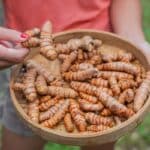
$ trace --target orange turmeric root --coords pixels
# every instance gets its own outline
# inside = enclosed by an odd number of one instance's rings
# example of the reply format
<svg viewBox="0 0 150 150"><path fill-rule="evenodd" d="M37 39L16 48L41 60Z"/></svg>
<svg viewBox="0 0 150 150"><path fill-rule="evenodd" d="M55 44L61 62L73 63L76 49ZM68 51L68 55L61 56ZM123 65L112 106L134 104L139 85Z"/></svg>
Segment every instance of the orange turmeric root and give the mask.
<svg viewBox="0 0 150 150"><path fill-rule="evenodd" d="M81 109L85 111L98 111L102 110L104 106L100 103L94 104L90 103L83 99L78 99L79 104Z"/></svg>
<svg viewBox="0 0 150 150"><path fill-rule="evenodd" d="M36 80L36 83L35 84L37 92L41 95L46 95L48 91L48 87L45 79L42 75L39 75Z"/></svg>
<svg viewBox="0 0 150 150"><path fill-rule="evenodd" d="M69 110L76 126L77 126L78 130L82 132L86 131L87 125L83 112L81 112L81 111L78 104L75 100L70 100L70 105Z"/></svg>
<svg viewBox="0 0 150 150"><path fill-rule="evenodd" d="M29 39L21 43L23 47L31 48L32 47L38 47L40 44L40 39L36 37L30 37Z"/></svg>
<svg viewBox="0 0 150 150"><path fill-rule="evenodd" d="M69 54L72 50L68 48L66 44L57 43L55 47L57 53L60 54Z"/></svg>
<svg viewBox="0 0 150 150"><path fill-rule="evenodd" d="M118 101L123 104L126 102L131 103L134 99L134 90L132 89L127 89L123 91L120 95ZM128 81L127 80L127 82L128 82Z"/></svg>
<svg viewBox="0 0 150 150"><path fill-rule="evenodd" d="M101 115L105 117L113 115L112 114L110 110L106 108L104 108L100 114Z"/></svg>
<svg viewBox="0 0 150 150"><path fill-rule="evenodd" d="M46 102L41 103L39 106L39 110L41 111L45 111L50 108L50 107L55 105L58 101L58 99L54 98L52 99L51 99Z"/></svg>
<svg viewBox="0 0 150 150"><path fill-rule="evenodd" d="M43 26L41 30L40 40L41 38L40 44L41 50L40 48L40 53L46 57L47 58L51 60L53 60L57 58L57 53L53 44L52 35L51 36L52 32L52 26L51 22L47 21Z"/></svg>
<svg viewBox="0 0 150 150"><path fill-rule="evenodd" d="M40 99L40 103L44 103L50 100L51 100L51 96L49 95L45 95L47 96L42 96Z"/></svg>
<svg viewBox="0 0 150 150"><path fill-rule="evenodd" d="M70 84L73 89L79 92L81 92L91 95L95 95L95 94L97 90L98 89L102 91L104 91L110 95L112 95L111 89L110 91L108 88L101 87L97 88L97 87L84 82L82 82L72 81L71 84Z"/></svg>
<svg viewBox="0 0 150 150"><path fill-rule="evenodd" d="M125 62L129 62L133 60L134 58L132 54L131 53L127 53L126 51L126 53L122 52L117 52L119 53L112 53L102 54L102 60L106 62L121 61Z"/></svg>
<svg viewBox="0 0 150 150"><path fill-rule="evenodd" d="M84 53L82 49L78 49L77 57L79 63L80 62L81 62L85 60Z"/></svg>
<svg viewBox="0 0 150 150"><path fill-rule="evenodd" d="M91 125L87 127L87 131L98 132L106 130L110 128L109 126L99 125Z"/></svg>
<svg viewBox="0 0 150 150"><path fill-rule="evenodd" d="M113 111L113 113L118 115L119 116L127 117L127 118L133 115L134 113L134 112L130 110L125 106L117 101L116 99L109 95L105 92L98 89L97 90L96 94L99 99L100 99L103 104L104 105L108 108L109 108L112 113Z"/></svg>
<svg viewBox="0 0 150 150"><path fill-rule="evenodd" d="M31 102L37 99L37 95L35 85L35 81L37 74L36 70L34 69L31 69L27 70L27 71L25 75L24 84L23 82L24 86L24 91L23 91L25 96L27 99L27 100Z"/></svg>
<svg viewBox="0 0 150 150"><path fill-rule="evenodd" d="M116 78L113 76L109 78L109 81L110 87L112 90L114 94L115 95L119 95L121 91Z"/></svg>
<svg viewBox="0 0 150 150"><path fill-rule="evenodd" d="M12 88L16 91L23 91L25 87L23 83L16 83L18 82L14 83Z"/></svg>
<svg viewBox="0 0 150 150"><path fill-rule="evenodd" d="M39 118L40 122L42 122L42 121L50 119L57 111L61 108L64 101L62 100L61 99L58 103L51 107L46 111L45 112L41 112Z"/></svg>
<svg viewBox="0 0 150 150"><path fill-rule="evenodd" d="M33 29L25 31L26 34L30 36L28 37L31 37L36 36L40 34L40 29L38 28L33 28Z"/></svg>
<svg viewBox="0 0 150 150"><path fill-rule="evenodd" d="M108 87L108 81L104 79L100 78L94 78L92 79L91 79L90 83L93 85L100 87L98 86L107 87Z"/></svg>
<svg viewBox="0 0 150 150"><path fill-rule="evenodd" d="M110 62L112 63L107 63L99 65L96 67L100 70L103 70L108 71L106 70L111 71L120 71L124 72L137 76L140 72L139 67L136 66L130 63L120 62Z"/></svg>
<svg viewBox="0 0 150 150"><path fill-rule="evenodd" d="M90 68L90 69L80 71L74 72L70 72L72 71L64 73L63 75L65 80L70 81L75 80L80 81L84 81L84 80L92 78L97 72L94 68Z"/></svg>
<svg viewBox="0 0 150 150"><path fill-rule="evenodd" d="M48 89L48 94L50 94L52 96L56 96L64 98L74 98L78 96L78 93L72 89L70 88L61 87L53 86L49 86Z"/></svg>
<svg viewBox="0 0 150 150"><path fill-rule="evenodd" d="M88 122L93 125L98 125L102 124L106 126L112 127L114 124L113 119L109 117L104 117L97 115L94 113L88 112L90 113L86 113L85 117Z"/></svg>
<svg viewBox="0 0 150 150"><path fill-rule="evenodd" d="M65 100L62 105L60 109L59 107L59 110L53 115L55 116L53 116L49 119L41 123L41 125L47 127L52 128L58 124L64 117L68 109L69 105L69 100Z"/></svg>
<svg viewBox="0 0 150 150"><path fill-rule="evenodd" d="M40 42L40 39L36 38L38 37L33 37L40 34L40 29L38 28L33 28L33 29L25 31L26 35L27 33L29 37L26 41L22 42L22 44L23 46L28 48L33 47L39 46Z"/></svg>
<svg viewBox="0 0 150 150"><path fill-rule="evenodd" d="M118 82L120 83L118 83L122 90L126 90L125 89L137 87L137 83L132 79L128 80L124 79L122 79Z"/></svg>
<svg viewBox="0 0 150 150"><path fill-rule="evenodd" d="M94 96L86 94L87 93L80 92L79 94L81 98L87 100L89 102L94 104L95 103L99 100Z"/></svg>
<svg viewBox="0 0 150 150"><path fill-rule="evenodd" d="M135 112L139 111L139 108L140 110L143 105L144 105L144 101L145 103L147 96L148 98L149 93L150 83L150 71L148 71L146 75L146 77L143 81L140 86L137 90L134 98L134 108Z"/></svg>
<svg viewBox="0 0 150 150"><path fill-rule="evenodd" d="M93 65L97 65L101 63L101 56L98 54L95 55L94 54L88 62Z"/></svg>
<svg viewBox="0 0 150 150"><path fill-rule="evenodd" d="M32 121L36 122L37 124L39 121L39 107L38 109L39 100L37 99L34 101L29 103L28 106L28 115Z"/></svg>
<svg viewBox="0 0 150 150"><path fill-rule="evenodd" d="M63 87L67 86L65 81L61 79L57 79L57 77L55 80L51 82L50 86L54 86Z"/></svg>
<svg viewBox="0 0 150 150"><path fill-rule="evenodd" d="M133 76L130 74L122 72L110 71L100 71L97 76L100 77L105 78L103 79L108 79L112 76L116 77L118 80L123 79L133 79Z"/></svg>
<svg viewBox="0 0 150 150"><path fill-rule="evenodd" d="M77 52L75 51L74 51L69 54L71 55L67 55L69 56L65 59L64 60L62 64L61 65L61 71L62 73L67 71L70 67L71 65L75 60L77 56Z"/></svg>
<svg viewBox="0 0 150 150"><path fill-rule="evenodd" d="M70 67L70 70L76 72L74 71L81 70L85 70L93 68L93 65L88 63L81 63L79 64L75 64Z"/></svg>
<svg viewBox="0 0 150 150"><path fill-rule="evenodd" d="M45 80L46 79L48 83L52 82L55 78L48 70L47 72L47 69L41 64L36 63L35 61L30 59L31 60L26 61L26 66L29 68L35 68L38 73L39 74L43 76L44 76Z"/></svg>
<svg viewBox="0 0 150 150"><path fill-rule="evenodd" d="M74 127L71 117L70 113L67 113L64 118L64 123L65 127L68 132L73 132L74 128Z"/></svg>

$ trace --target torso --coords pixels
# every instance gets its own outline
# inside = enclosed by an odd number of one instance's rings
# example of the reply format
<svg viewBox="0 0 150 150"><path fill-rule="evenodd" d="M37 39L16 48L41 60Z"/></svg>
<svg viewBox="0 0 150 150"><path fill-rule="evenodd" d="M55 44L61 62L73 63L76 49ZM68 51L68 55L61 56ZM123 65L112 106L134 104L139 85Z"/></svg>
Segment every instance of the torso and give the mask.
<svg viewBox="0 0 150 150"><path fill-rule="evenodd" d="M79 28L89 28L102 30L109 31L111 30L110 21L109 11L110 5L112 0L58 0L7 0L3 0L4 2L5 13L6 21L6 25L11 28L23 31L25 30L36 26L39 27L47 20L51 20L53 24L54 28L52 31L57 32L70 29Z"/></svg>

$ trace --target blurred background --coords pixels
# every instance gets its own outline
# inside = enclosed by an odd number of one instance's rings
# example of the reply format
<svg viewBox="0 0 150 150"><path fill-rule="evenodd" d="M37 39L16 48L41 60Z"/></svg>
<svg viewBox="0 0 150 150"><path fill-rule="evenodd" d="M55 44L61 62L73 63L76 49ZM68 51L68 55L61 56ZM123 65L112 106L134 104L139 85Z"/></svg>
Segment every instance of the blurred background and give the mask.
<svg viewBox="0 0 150 150"><path fill-rule="evenodd" d="M128 134L121 138L119 140L116 144L115 150L150 150L150 114L148 114L141 125L133 132ZM150 43L150 0L141 0L143 9L143 26L146 38ZM5 70L0 72L0 108L3 103L5 98L4 89L5 91L8 86L8 85L5 81L7 80L7 76L9 76L9 71L7 70ZM61 145L49 142L45 147L45 150L79 150L79 147L76 147ZM1 1L0 2L0 23L2 26L3 22L3 11ZM1 111L0 113L1 115Z"/></svg>

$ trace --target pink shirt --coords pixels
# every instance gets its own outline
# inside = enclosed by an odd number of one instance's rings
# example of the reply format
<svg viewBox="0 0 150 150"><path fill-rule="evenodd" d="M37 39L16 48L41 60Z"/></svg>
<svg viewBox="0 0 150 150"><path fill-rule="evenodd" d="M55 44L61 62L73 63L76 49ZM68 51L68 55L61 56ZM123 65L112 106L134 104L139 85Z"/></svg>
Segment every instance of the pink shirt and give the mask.
<svg viewBox="0 0 150 150"><path fill-rule="evenodd" d="M51 20L53 24L53 31L56 32L65 30L69 29L80 28L84 28L97 29L101 30L110 31L111 30L110 21L109 10L111 3L112 0L3 0L4 2L6 24L8 27L22 31L29 29L36 26L39 27L47 20Z"/></svg>

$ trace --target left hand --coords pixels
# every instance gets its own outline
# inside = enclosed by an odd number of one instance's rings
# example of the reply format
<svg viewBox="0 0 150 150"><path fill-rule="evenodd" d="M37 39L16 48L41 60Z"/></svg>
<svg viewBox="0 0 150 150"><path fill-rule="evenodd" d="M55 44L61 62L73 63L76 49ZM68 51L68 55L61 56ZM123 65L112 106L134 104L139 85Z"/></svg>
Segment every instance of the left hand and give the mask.
<svg viewBox="0 0 150 150"><path fill-rule="evenodd" d="M142 43L139 42L134 44L138 45L136 46L139 47L139 50L140 48L142 52L147 59L150 65L150 44L149 43L145 41L146 42L140 42Z"/></svg>

